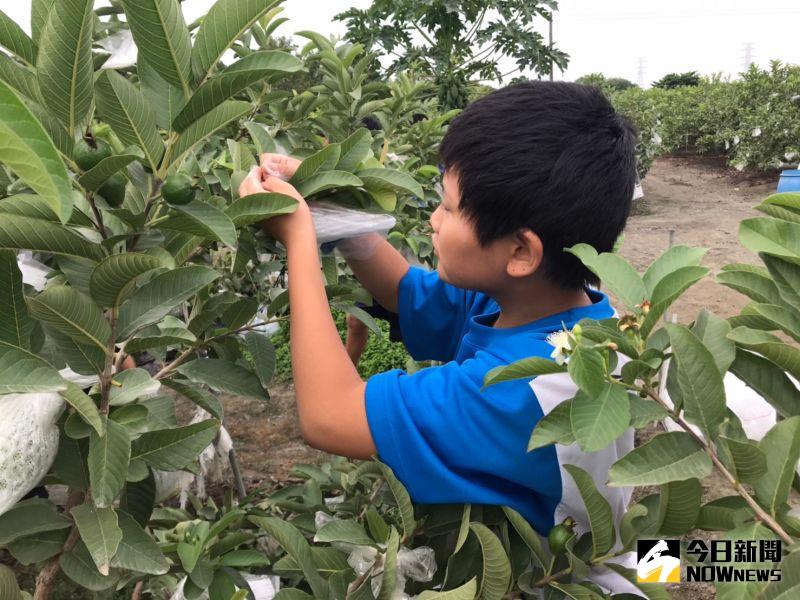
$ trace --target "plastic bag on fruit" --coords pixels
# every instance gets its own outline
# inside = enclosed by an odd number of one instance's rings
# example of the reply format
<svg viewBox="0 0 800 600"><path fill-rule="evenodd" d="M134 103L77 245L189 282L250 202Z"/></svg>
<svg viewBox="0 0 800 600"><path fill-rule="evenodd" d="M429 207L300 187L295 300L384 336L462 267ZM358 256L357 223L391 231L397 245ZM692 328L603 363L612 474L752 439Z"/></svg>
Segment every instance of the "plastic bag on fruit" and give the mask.
<svg viewBox="0 0 800 600"><path fill-rule="evenodd" d="M426 545L411 549L400 547L397 556L397 567L396 584L391 596L392 600L406 600L411 597L404 593L406 579L422 582L431 581L437 570L434 550ZM380 551L374 547L351 544L343 542L332 542L331 546L336 548L348 554L347 562L359 577L374 565ZM340 520L322 511L316 511L315 516L315 527L317 531L330 522ZM381 582L382 566L374 571L370 582L373 594L376 598L380 590ZM384 550L386 544L378 544ZM317 541L316 535L313 541Z"/></svg>
<svg viewBox="0 0 800 600"><path fill-rule="evenodd" d="M135 65L137 60L138 49L129 30L122 30L112 35L97 41L98 45L111 55L103 64L100 69L118 68L123 68Z"/></svg>

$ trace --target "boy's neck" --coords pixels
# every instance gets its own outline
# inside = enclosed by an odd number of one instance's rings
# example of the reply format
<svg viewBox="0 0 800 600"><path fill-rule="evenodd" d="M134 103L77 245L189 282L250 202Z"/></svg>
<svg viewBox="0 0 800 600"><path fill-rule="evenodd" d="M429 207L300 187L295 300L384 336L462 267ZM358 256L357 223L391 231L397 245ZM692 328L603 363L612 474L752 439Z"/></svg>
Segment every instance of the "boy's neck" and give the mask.
<svg viewBox="0 0 800 600"><path fill-rule="evenodd" d="M560 313L575 308L592 305L592 301L583 288L575 290L566 290L556 285L540 280L526 286L522 281L512 288L500 293L491 294L492 298L497 302L501 309L500 314L492 326L496 328L509 328L527 324L548 316Z"/></svg>

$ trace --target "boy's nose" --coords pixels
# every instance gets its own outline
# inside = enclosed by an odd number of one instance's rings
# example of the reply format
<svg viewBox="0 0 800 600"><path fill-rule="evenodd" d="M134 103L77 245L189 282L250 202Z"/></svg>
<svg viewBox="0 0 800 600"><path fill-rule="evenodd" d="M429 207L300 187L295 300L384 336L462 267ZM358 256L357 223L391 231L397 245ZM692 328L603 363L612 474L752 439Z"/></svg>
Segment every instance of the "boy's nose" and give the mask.
<svg viewBox="0 0 800 600"><path fill-rule="evenodd" d="M430 217L430 224L434 232L438 234L438 226L439 218L438 216L442 206L438 206L433 212Z"/></svg>

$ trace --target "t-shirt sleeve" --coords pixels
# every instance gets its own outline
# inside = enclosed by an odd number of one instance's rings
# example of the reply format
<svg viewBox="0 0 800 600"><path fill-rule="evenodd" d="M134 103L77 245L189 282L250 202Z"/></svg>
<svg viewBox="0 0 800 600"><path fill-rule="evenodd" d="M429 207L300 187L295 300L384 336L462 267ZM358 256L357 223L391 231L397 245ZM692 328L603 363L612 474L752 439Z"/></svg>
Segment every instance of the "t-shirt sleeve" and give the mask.
<svg viewBox="0 0 800 600"><path fill-rule="evenodd" d="M552 517L552 508L558 501L561 492L558 465L553 448L526 452L531 432L541 415L541 409L527 381L510 382L480 390L480 383L487 368L477 360L469 359L460 364L453 361L441 366L424 369L411 375L395 370L373 376L367 382L365 398L368 422L379 459L390 466L417 503L476 503L510 505L516 504L527 513L533 509ZM531 480L536 481L537 491L531 491Z"/></svg>
<svg viewBox="0 0 800 600"><path fill-rule="evenodd" d="M464 290L443 282L435 271L430 272L418 267L412 266L400 282L398 297L398 315L403 341L410 355L416 360L435 360L445 362L453 359L458 347L470 308L475 298L475 292Z"/></svg>

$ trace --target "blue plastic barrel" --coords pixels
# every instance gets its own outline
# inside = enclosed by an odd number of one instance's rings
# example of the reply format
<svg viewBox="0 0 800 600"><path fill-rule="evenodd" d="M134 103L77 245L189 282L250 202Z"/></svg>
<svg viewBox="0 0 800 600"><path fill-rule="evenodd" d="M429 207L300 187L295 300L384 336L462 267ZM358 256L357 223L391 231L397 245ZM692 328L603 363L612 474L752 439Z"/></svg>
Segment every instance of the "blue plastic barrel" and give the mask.
<svg viewBox="0 0 800 600"><path fill-rule="evenodd" d="M800 170L783 170L780 175L779 184L778 182L777 192L800 192Z"/></svg>

